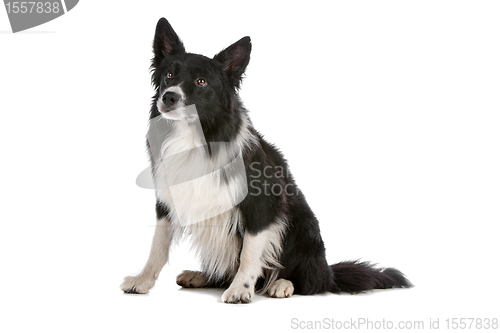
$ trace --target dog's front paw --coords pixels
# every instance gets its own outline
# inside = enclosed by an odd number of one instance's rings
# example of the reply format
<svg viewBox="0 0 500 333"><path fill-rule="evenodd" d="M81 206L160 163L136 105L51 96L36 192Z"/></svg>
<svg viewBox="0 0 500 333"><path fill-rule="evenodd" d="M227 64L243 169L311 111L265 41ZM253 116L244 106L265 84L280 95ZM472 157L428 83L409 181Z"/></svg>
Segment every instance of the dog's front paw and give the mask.
<svg viewBox="0 0 500 333"><path fill-rule="evenodd" d="M139 275L134 277L130 276L126 277L124 281L120 287L124 293L135 294L147 294L154 285L156 281L152 278L147 278L143 276Z"/></svg>
<svg viewBox="0 0 500 333"><path fill-rule="evenodd" d="M247 283L240 285L232 285L223 293L222 298L223 303L231 303L235 304L240 303L250 303L254 295L254 289L253 285Z"/></svg>

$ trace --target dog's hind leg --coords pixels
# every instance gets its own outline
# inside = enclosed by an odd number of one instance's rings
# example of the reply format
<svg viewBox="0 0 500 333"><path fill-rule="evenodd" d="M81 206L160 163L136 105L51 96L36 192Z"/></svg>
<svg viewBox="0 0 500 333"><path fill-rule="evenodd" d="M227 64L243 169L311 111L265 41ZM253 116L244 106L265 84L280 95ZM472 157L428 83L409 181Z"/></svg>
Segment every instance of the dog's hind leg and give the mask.
<svg viewBox="0 0 500 333"><path fill-rule="evenodd" d="M147 294L154 285L163 267L166 263L168 259L169 251L173 236L173 228L170 222L165 217L158 219L148 260L145 266L140 274L134 277L130 276L126 277L120 288L126 293L141 294Z"/></svg>

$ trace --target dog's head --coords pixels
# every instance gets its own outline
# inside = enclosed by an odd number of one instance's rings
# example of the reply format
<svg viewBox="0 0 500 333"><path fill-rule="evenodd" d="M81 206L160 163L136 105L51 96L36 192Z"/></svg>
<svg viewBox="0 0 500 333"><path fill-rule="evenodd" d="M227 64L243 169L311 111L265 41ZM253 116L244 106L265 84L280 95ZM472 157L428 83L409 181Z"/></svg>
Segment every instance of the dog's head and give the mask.
<svg viewBox="0 0 500 333"><path fill-rule="evenodd" d="M237 104L237 92L244 72L250 60L251 42L249 37L245 37L223 50L212 58L186 52L182 42L166 19L161 18L157 24L153 45L154 58L152 60L152 80L156 90L152 108L151 118L161 115L165 118L176 120L189 120L193 115L188 112L186 106L194 104L201 122L207 126L236 117L235 104Z"/></svg>

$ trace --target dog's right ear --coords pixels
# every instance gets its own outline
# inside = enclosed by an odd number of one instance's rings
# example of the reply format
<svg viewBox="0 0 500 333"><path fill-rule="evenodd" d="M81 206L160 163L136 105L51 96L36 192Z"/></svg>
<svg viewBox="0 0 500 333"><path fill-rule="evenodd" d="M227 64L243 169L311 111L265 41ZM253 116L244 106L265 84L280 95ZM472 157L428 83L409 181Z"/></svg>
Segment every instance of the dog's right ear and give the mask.
<svg viewBox="0 0 500 333"><path fill-rule="evenodd" d="M152 60L152 67L157 68L164 58L169 55L180 54L185 53L185 49L183 44L169 23L165 18L161 18L157 23L155 35L153 43L153 47L154 57Z"/></svg>

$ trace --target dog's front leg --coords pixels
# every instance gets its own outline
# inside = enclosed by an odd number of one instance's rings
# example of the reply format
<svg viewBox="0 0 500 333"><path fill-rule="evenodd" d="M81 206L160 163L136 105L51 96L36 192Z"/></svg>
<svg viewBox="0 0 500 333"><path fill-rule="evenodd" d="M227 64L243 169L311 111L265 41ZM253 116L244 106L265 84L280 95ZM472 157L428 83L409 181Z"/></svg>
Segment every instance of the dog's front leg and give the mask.
<svg viewBox="0 0 500 333"><path fill-rule="evenodd" d="M240 256L240 266L229 288L222 294L222 301L226 303L250 303L255 293L255 284L258 278L263 272L264 261L262 259L264 250L269 243L269 232L267 229L256 234L252 234L247 231L244 234L242 250Z"/></svg>
<svg viewBox="0 0 500 333"><path fill-rule="evenodd" d="M169 251L173 236L173 228L170 222L166 218L162 218L157 221L150 254L147 262L141 273L134 277L130 276L126 277L120 288L126 293L147 294L149 290L153 287L158 276L168 259Z"/></svg>

